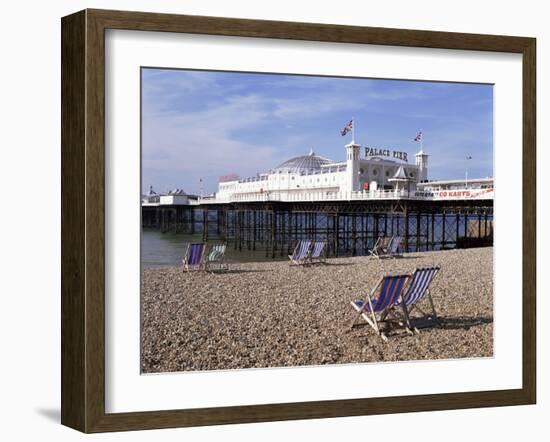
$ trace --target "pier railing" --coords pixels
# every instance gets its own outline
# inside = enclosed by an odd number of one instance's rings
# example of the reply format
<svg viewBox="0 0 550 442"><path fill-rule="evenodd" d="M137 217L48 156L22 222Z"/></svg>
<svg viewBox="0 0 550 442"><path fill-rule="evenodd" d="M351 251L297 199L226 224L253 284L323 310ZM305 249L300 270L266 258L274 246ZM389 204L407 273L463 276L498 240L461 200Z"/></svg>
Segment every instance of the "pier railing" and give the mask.
<svg viewBox="0 0 550 442"><path fill-rule="evenodd" d="M398 200L402 199L419 200L454 200L477 199L493 199L493 188L489 189L462 189L430 191L385 190L355 191L353 192L302 192L298 193L273 191L269 192L261 192L242 194L234 194L226 196L205 197L199 198L198 204L219 204L241 202L308 202L331 201L378 200Z"/></svg>
<svg viewBox="0 0 550 442"><path fill-rule="evenodd" d="M303 192L299 193L279 192L269 192L242 194L235 194L228 196L205 197L200 199L200 204L217 203L250 202L266 202L270 201L285 202L319 201L356 200L379 199L400 199L408 196L406 191L380 190L381 191L339 192Z"/></svg>

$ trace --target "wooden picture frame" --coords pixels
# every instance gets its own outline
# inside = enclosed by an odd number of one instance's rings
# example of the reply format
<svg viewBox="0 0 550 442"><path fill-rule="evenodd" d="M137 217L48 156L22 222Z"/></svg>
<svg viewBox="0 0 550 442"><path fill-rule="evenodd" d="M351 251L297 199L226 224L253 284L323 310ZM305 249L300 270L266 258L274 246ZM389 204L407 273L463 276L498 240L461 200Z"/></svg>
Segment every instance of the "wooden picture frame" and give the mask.
<svg viewBox="0 0 550 442"><path fill-rule="evenodd" d="M85 10L62 18L62 341L62 424L84 432L98 432L301 419L531 404L536 400L536 88L536 41L532 38L302 23L98 10ZM516 53L522 55L523 79L523 260L522 387L517 389L323 401L109 414L105 412L105 94L105 29L152 31L297 40Z"/></svg>

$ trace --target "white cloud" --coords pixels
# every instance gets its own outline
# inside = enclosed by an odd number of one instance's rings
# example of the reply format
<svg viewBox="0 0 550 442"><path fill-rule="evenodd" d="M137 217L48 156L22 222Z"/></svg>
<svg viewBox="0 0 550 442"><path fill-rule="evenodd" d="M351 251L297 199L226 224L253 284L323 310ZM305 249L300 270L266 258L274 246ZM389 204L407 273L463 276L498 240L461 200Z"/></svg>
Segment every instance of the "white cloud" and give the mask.
<svg viewBox="0 0 550 442"><path fill-rule="evenodd" d="M318 127L317 121L323 118L342 118L329 133L336 140L338 126L357 112L379 113L392 116L386 120L391 127L392 121L413 120L419 125L428 122L434 127L411 127L411 140L416 130L421 129L427 132L426 148L446 155L433 155L430 161L430 169L448 170L453 167L458 170L457 162L464 156L464 146L482 145L479 167L492 170L491 150L485 146L492 140L477 141L475 137L477 125L465 119L438 113L429 107L422 106L422 101L429 97L422 83L412 83L405 89L393 86L389 81L382 92L373 86L374 81L365 81L359 91L356 82L338 81L328 78L306 78L297 85L294 77L266 77L259 87L249 87L243 82L219 82L219 74L188 71L148 71L144 73L142 118L143 142L143 188L152 184L161 191L180 186L191 192L200 192L199 178L203 179L204 191L209 192L216 190L218 176L233 172L245 177L264 171L295 154L300 149L305 153L311 148L318 150L314 140L323 145L324 135L305 130L303 126ZM384 141L398 146L408 141L391 131L384 135ZM400 102L416 103L411 107L399 106ZM372 130L367 120L365 131Z"/></svg>

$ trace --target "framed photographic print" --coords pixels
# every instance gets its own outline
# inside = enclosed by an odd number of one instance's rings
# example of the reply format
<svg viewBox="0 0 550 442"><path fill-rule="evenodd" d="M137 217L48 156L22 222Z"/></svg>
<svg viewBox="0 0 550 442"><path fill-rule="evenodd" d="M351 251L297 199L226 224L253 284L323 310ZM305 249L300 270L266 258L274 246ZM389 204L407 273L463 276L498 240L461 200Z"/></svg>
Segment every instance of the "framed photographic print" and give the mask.
<svg viewBox="0 0 550 442"><path fill-rule="evenodd" d="M530 38L113 11L87 10L62 18L62 423L85 432L96 432L529 404L536 399L535 302L536 227L535 90L535 40Z"/></svg>

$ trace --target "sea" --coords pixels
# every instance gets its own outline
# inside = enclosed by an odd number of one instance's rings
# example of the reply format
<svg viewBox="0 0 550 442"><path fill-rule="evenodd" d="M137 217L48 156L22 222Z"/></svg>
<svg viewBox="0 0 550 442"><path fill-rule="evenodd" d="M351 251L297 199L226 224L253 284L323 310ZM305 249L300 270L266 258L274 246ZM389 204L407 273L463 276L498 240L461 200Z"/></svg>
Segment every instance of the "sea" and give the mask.
<svg viewBox="0 0 550 442"><path fill-rule="evenodd" d="M186 249L187 243L198 242L202 242L202 234L193 235L178 233L162 233L157 229L150 229L142 228L141 247L141 258L143 267L175 266L181 265ZM235 250L233 244L229 244L224 258L225 262L256 262L280 260L288 260L287 256L271 258L266 256L265 250L248 250L244 246L242 251Z"/></svg>

